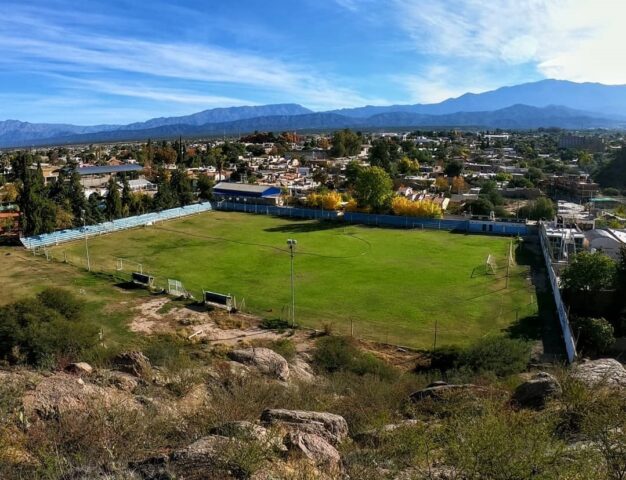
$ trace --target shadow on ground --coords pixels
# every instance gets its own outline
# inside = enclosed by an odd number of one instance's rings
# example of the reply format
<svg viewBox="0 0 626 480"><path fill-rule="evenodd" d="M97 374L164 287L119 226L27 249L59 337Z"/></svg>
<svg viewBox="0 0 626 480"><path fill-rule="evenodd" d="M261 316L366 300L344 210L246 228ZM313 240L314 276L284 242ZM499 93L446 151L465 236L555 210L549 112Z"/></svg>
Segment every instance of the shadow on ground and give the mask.
<svg viewBox="0 0 626 480"><path fill-rule="evenodd" d="M308 222L297 222L286 224L264 229L264 231L268 232L291 233L305 233L336 229L345 227L345 224L339 222L327 221L310 221Z"/></svg>
<svg viewBox="0 0 626 480"><path fill-rule="evenodd" d="M526 238L524 242L516 248L515 255L516 262L520 265L530 266L530 274L535 291L538 310L538 314L520 318L505 331L512 338L541 341L541 349L538 356L540 361L559 361L565 359L565 348L548 278L540 248L538 238Z"/></svg>

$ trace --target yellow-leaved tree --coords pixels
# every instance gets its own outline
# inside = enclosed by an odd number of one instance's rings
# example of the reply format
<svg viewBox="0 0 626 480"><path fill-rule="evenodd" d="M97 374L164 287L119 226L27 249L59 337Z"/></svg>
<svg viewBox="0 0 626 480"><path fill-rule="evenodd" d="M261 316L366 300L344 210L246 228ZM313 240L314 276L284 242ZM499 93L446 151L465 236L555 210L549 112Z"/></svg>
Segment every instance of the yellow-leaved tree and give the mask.
<svg viewBox="0 0 626 480"><path fill-rule="evenodd" d="M405 197L401 196L395 196L392 201L392 209L395 215L429 218L443 218L443 210L439 205L429 200L412 201Z"/></svg>

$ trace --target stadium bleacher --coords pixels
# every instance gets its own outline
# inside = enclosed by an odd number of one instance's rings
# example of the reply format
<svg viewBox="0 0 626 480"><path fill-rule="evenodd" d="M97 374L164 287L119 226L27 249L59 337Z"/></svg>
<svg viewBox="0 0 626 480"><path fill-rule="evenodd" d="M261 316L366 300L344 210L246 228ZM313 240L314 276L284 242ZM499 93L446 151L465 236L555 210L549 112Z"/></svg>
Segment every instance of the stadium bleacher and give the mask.
<svg viewBox="0 0 626 480"><path fill-rule="evenodd" d="M71 241L82 239L86 236L90 237L151 224L167 220L204 212L212 210L212 206L210 202L204 202L166 210L160 212L156 212L115 220L73 229L61 230L45 234L28 237L20 238L21 243L28 249L33 249L55 245Z"/></svg>

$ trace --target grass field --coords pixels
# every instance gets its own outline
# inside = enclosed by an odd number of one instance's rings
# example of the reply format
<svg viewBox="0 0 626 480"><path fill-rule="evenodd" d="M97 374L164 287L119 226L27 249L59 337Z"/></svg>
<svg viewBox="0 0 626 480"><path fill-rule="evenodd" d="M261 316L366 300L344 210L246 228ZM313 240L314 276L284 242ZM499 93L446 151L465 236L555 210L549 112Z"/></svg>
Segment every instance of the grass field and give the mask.
<svg viewBox="0 0 626 480"><path fill-rule="evenodd" d="M0 247L0 283L2 290L0 297L0 306L31 297L48 287L62 287L84 301L86 317L95 320L104 320L96 322L103 332L106 345L123 345L132 344L134 340L133 335L126 327L132 316L128 306L139 297L146 297L148 293L140 290L126 291L115 288L111 278L105 275L94 275L70 265L56 262L46 262L44 258L34 256L21 248L13 247Z"/></svg>
<svg viewBox="0 0 626 480"><path fill-rule="evenodd" d="M285 240L292 237L298 241L295 261L297 306L296 313L298 323L318 328L327 322L340 332L349 332L352 322L356 335L418 347L432 347L436 322L439 344L466 344L481 336L502 331L519 317L535 314L534 291L527 278L527 266L511 267L509 287L505 288L505 269L510 239L501 237L458 234L427 230L403 230L374 228L223 212L212 212L149 227L103 236L89 240L92 263L96 269L114 270L116 256L141 263L145 272L157 276L162 283L166 278L178 279L198 297L202 289L234 294L239 301L244 299L247 310L269 318L288 317L287 309L290 302L290 262ZM54 257L74 259L84 254L84 242L77 242L53 248ZM497 275L484 275L484 263L489 254L496 255L498 267Z"/></svg>

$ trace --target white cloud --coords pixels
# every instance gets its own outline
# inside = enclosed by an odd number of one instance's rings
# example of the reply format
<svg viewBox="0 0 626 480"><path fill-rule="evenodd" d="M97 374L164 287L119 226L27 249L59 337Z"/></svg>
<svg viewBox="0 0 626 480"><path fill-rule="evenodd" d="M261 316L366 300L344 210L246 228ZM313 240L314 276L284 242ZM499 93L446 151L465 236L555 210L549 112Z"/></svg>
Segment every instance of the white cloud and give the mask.
<svg viewBox="0 0 626 480"><path fill-rule="evenodd" d="M484 66L505 65L517 66L528 63L535 66L538 72L547 77L577 81L594 81L611 84L626 83L626 64L623 60L622 46L626 43L626 29L623 25L626 3L622 0L451 0L443 3L425 0L395 0L397 20L413 41L415 49L434 58L447 58L461 60Z"/></svg>
<svg viewBox="0 0 626 480"><path fill-rule="evenodd" d="M46 75L63 74L74 77L74 84L82 84L81 88L87 88L90 82L95 91L175 103L196 104L200 108L226 104L237 105L254 103L212 92L228 90L225 86L236 86L241 91L253 91L265 98L276 98L283 102L286 96L311 108L325 109L355 106L381 100L364 97L330 74L316 71L314 67L263 53L227 49L208 44L138 40L127 36L99 34L96 28L84 33L82 29L55 23L55 16L44 22L29 11L12 10L7 21L0 23L0 69L8 68ZM118 77L120 73L139 80L127 87L119 81L110 85L104 85L100 78ZM159 85L168 80L177 80L176 89L166 89Z"/></svg>

